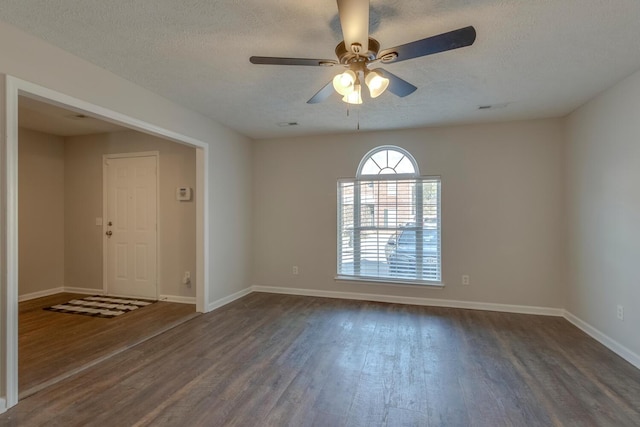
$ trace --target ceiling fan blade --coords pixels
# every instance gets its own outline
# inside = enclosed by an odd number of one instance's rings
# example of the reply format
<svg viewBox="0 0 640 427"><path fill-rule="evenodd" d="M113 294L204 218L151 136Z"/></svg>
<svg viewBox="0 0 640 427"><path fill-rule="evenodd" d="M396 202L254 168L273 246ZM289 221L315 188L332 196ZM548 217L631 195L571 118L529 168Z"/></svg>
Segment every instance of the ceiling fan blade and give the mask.
<svg viewBox="0 0 640 427"><path fill-rule="evenodd" d="M476 38L476 32L473 26L463 28L445 33L391 48L382 50L378 56L385 63L389 63L402 61L418 57L434 54L467 46L472 45ZM397 57L386 60L385 56L395 53Z"/></svg>
<svg viewBox="0 0 640 427"><path fill-rule="evenodd" d="M281 65L290 65L313 66L333 66L338 64L337 60L327 59L294 58L269 57L255 56L250 56L250 62L254 64Z"/></svg>
<svg viewBox="0 0 640 427"><path fill-rule="evenodd" d="M331 81L316 93L312 98L307 101L308 104L314 104L319 103L324 101L335 92L333 86L333 82Z"/></svg>
<svg viewBox="0 0 640 427"><path fill-rule="evenodd" d="M361 54L365 54L368 50L369 18L369 0L337 0L339 14L345 46L348 51L354 53L360 53L360 52L354 52L352 48L353 44L360 44Z"/></svg>
<svg viewBox="0 0 640 427"><path fill-rule="evenodd" d="M383 69L379 68L371 71L376 71L389 80L389 85L387 88L387 90L400 97L405 97L417 90L417 87L408 82L401 78Z"/></svg>

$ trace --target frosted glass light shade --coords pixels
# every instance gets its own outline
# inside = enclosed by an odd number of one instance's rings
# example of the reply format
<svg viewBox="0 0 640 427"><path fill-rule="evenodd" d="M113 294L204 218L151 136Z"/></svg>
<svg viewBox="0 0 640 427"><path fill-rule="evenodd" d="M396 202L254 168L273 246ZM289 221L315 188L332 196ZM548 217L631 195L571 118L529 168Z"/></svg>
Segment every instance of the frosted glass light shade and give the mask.
<svg viewBox="0 0 640 427"><path fill-rule="evenodd" d="M370 92L370 97L375 98L382 94L387 88L389 84L389 79L385 78L375 71L370 71L365 78L365 82Z"/></svg>
<svg viewBox="0 0 640 427"><path fill-rule="evenodd" d="M358 82L354 86L354 90L350 93L346 95L342 98L342 101L346 102L346 103L358 105L363 103L361 95L361 86Z"/></svg>
<svg viewBox="0 0 640 427"><path fill-rule="evenodd" d="M336 75L333 80L333 85L335 90L341 95L345 96L353 92L356 80L356 74L352 70L348 70L343 73Z"/></svg>

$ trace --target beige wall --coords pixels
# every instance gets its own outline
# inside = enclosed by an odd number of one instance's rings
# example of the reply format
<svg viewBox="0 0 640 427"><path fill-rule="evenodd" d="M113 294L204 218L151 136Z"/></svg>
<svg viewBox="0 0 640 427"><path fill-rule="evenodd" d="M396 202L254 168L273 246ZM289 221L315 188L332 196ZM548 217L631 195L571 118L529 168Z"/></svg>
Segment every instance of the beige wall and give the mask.
<svg viewBox="0 0 640 427"><path fill-rule="evenodd" d="M64 234L65 230L64 217L64 143L63 138L20 128L19 135L19 288L19 296L64 287Z"/></svg>
<svg viewBox="0 0 640 427"><path fill-rule="evenodd" d="M21 31L6 23L0 21L0 73L11 75L149 123L202 141L209 146L207 162L209 167L209 210L208 214L210 245L208 258L204 261L210 265L211 271L208 283L209 304L246 288L250 283L251 247L249 243L251 226L251 140L220 124L198 113L187 109L69 53Z"/></svg>
<svg viewBox="0 0 640 427"><path fill-rule="evenodd" d="M102 289L103 283L103 227L95 225L95 219L103 216L103 154L158 151L160 160L159 201L159 272L159 294L188 297L195 297L196 268L196 219L195 200L183 203L175 199L175 188L181 186L196 187L195 168L195 149L134 131L109 133L65 138L65 246L66 250L65 277L67 286ZM182 284L182 278L185 271L191 271L193 284L189 287Z"/></svg>
<svg viewBox="0 0 640 427"><path fill-rule="evenodd" d="M210 245L205 261L211 268L207 286L211 303L240 291L250 285L251 247L249 243L251 227L251 140L200 114L183 107L33 36L29 35L6 23L0 21L0 73L13 76L168 130L197 139L208 145L208 156L205 160L209 168L209 209L208 213ZM0 323L7 325L6 315L12 302L6 300L7 278L4 274L0 278ZM0 340L0 398L7 396L5 387L7 354L6 341ZM5 240L6 205L1 204L0 237ZM0 132L0 153L4 156L6 132ZM0 126L5 122L5 102L0 102ZM6 272L6 254L2 248L0 266ZM4 99L4 78L0 78L0 98Z"/></svg>
<svg viewBox="0 0 640 427"><path fill-rule="evenodd" d="M640 355L640 336L637 329L640 324L640 280L637 267L640 256L640 119L640 71L605 92L572 114L567 121L567 178L569 247L569 272L567 308L570 312L635 353ZM624 306L624 321L617 320L616 311L618 303Z"/></svg>
<svg viewBox="0 0 640 427"><path fill-rule="evenodd" d="M210 157L209 182L214 197L210 196L210 206L211 216L209 233L211 245L208 261L211 273L210 301L217 301L251 286L251 262L253 242L252 225L253 202L252 197L252 146L247 144L227 144L215 148Z"/></svg>
<svg viewBox="0 0 640 427"><path fill-rule="evenodd" d="M257 141L254 146L254 285L275 286L331 291L338 291L562 308L564 304L564 133L561 119L503 124L366 133ZM445 289L409 286L336 282L336 180L341 177L353 177L361 159L370 149L383 144L393 144L406 149L416 157L422 175L440 175L442 180L443 274ZM471 286L461 286L462 274L470 274ZM293 265L299 266L300 274L294 277L290 271Z"/></svg>

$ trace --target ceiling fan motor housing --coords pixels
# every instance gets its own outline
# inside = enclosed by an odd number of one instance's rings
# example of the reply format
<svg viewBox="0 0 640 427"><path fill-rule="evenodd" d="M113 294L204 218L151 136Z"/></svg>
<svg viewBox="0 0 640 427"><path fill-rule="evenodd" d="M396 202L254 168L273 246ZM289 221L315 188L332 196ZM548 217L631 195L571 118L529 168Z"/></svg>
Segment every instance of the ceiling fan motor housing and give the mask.
<svg viewBox="0 0 640 427"><path fill-rule="evenodd" d="M346 65L350 64L354 62L365 60L366 61L371 61L375 59L380 49L380 45L378 41L372 38L368 38L368 48L366 52L355 53L351 50L348 50L345 45L344 41L341 42L336 46L335 51L337 57L340 63Z"/></svg>

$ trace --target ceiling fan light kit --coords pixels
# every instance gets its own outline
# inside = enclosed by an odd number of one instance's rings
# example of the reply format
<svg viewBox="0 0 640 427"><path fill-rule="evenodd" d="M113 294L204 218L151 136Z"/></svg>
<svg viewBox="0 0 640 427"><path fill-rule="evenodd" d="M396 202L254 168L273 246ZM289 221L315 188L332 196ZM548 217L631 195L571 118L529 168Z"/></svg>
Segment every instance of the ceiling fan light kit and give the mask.
<svg viewBox="0 0 640 427"><path fill-rule="evenodd" d="M358 82L354 86L354 90L342 98L342 101L347 103L350 104L359 105L363 103L361 95L361 86Z"/></svg>
<svg viewBox="0 0 640 427"><path fill-rule="evenodd" d="M339 74L335 76L332 83L334 88L339 94L344 96L348 95L355 90L355 86L357 78L356 74L352 70L348 70L343 73Z"/></svg>
<svg viewBox="0 0 640 427"><path fill-rule="evenodd" d="M399 97L405 97L417 90L417 87L397 76L381 68L370 70L369 66L379 63L388 64L434 54L472 45L476 38L476 32L473 26L466 27L380 51L379 41L369 37L369 0L337 0L338 11L344 39L336 46L335 51L338 60L298 58L264 57L252 56L249 61L254 64L320 66L341 66L348 69L336 75L333 80L317 92L307 103L312 104L324 101L333 93L331 87L342 96L342 100L350 104L362 104L361 89L362 78L368 88L371 98L377 98L387 90Z"/></svg>
<svg viewBox="0 0 640 427"><path fill-rule="evenodd" d="M351 69L335 76L332 82L333 86L337 93L343 96L342 100L347 103L352 104L362 104L361 87L361 78L356 72ZM382 94L387 88L389 84L389 79L385 78L375 71L364 70L365 82L369 90L371 98L375 98Z"/></svg>
<svg viewBox="0 0 640 427"><path fill-rule="evenodd" d="M368 72L365 78L365 83L369 89L371 98L376 98L386 91L389 85L389 79L382 76L374 70Z"/></svg>

